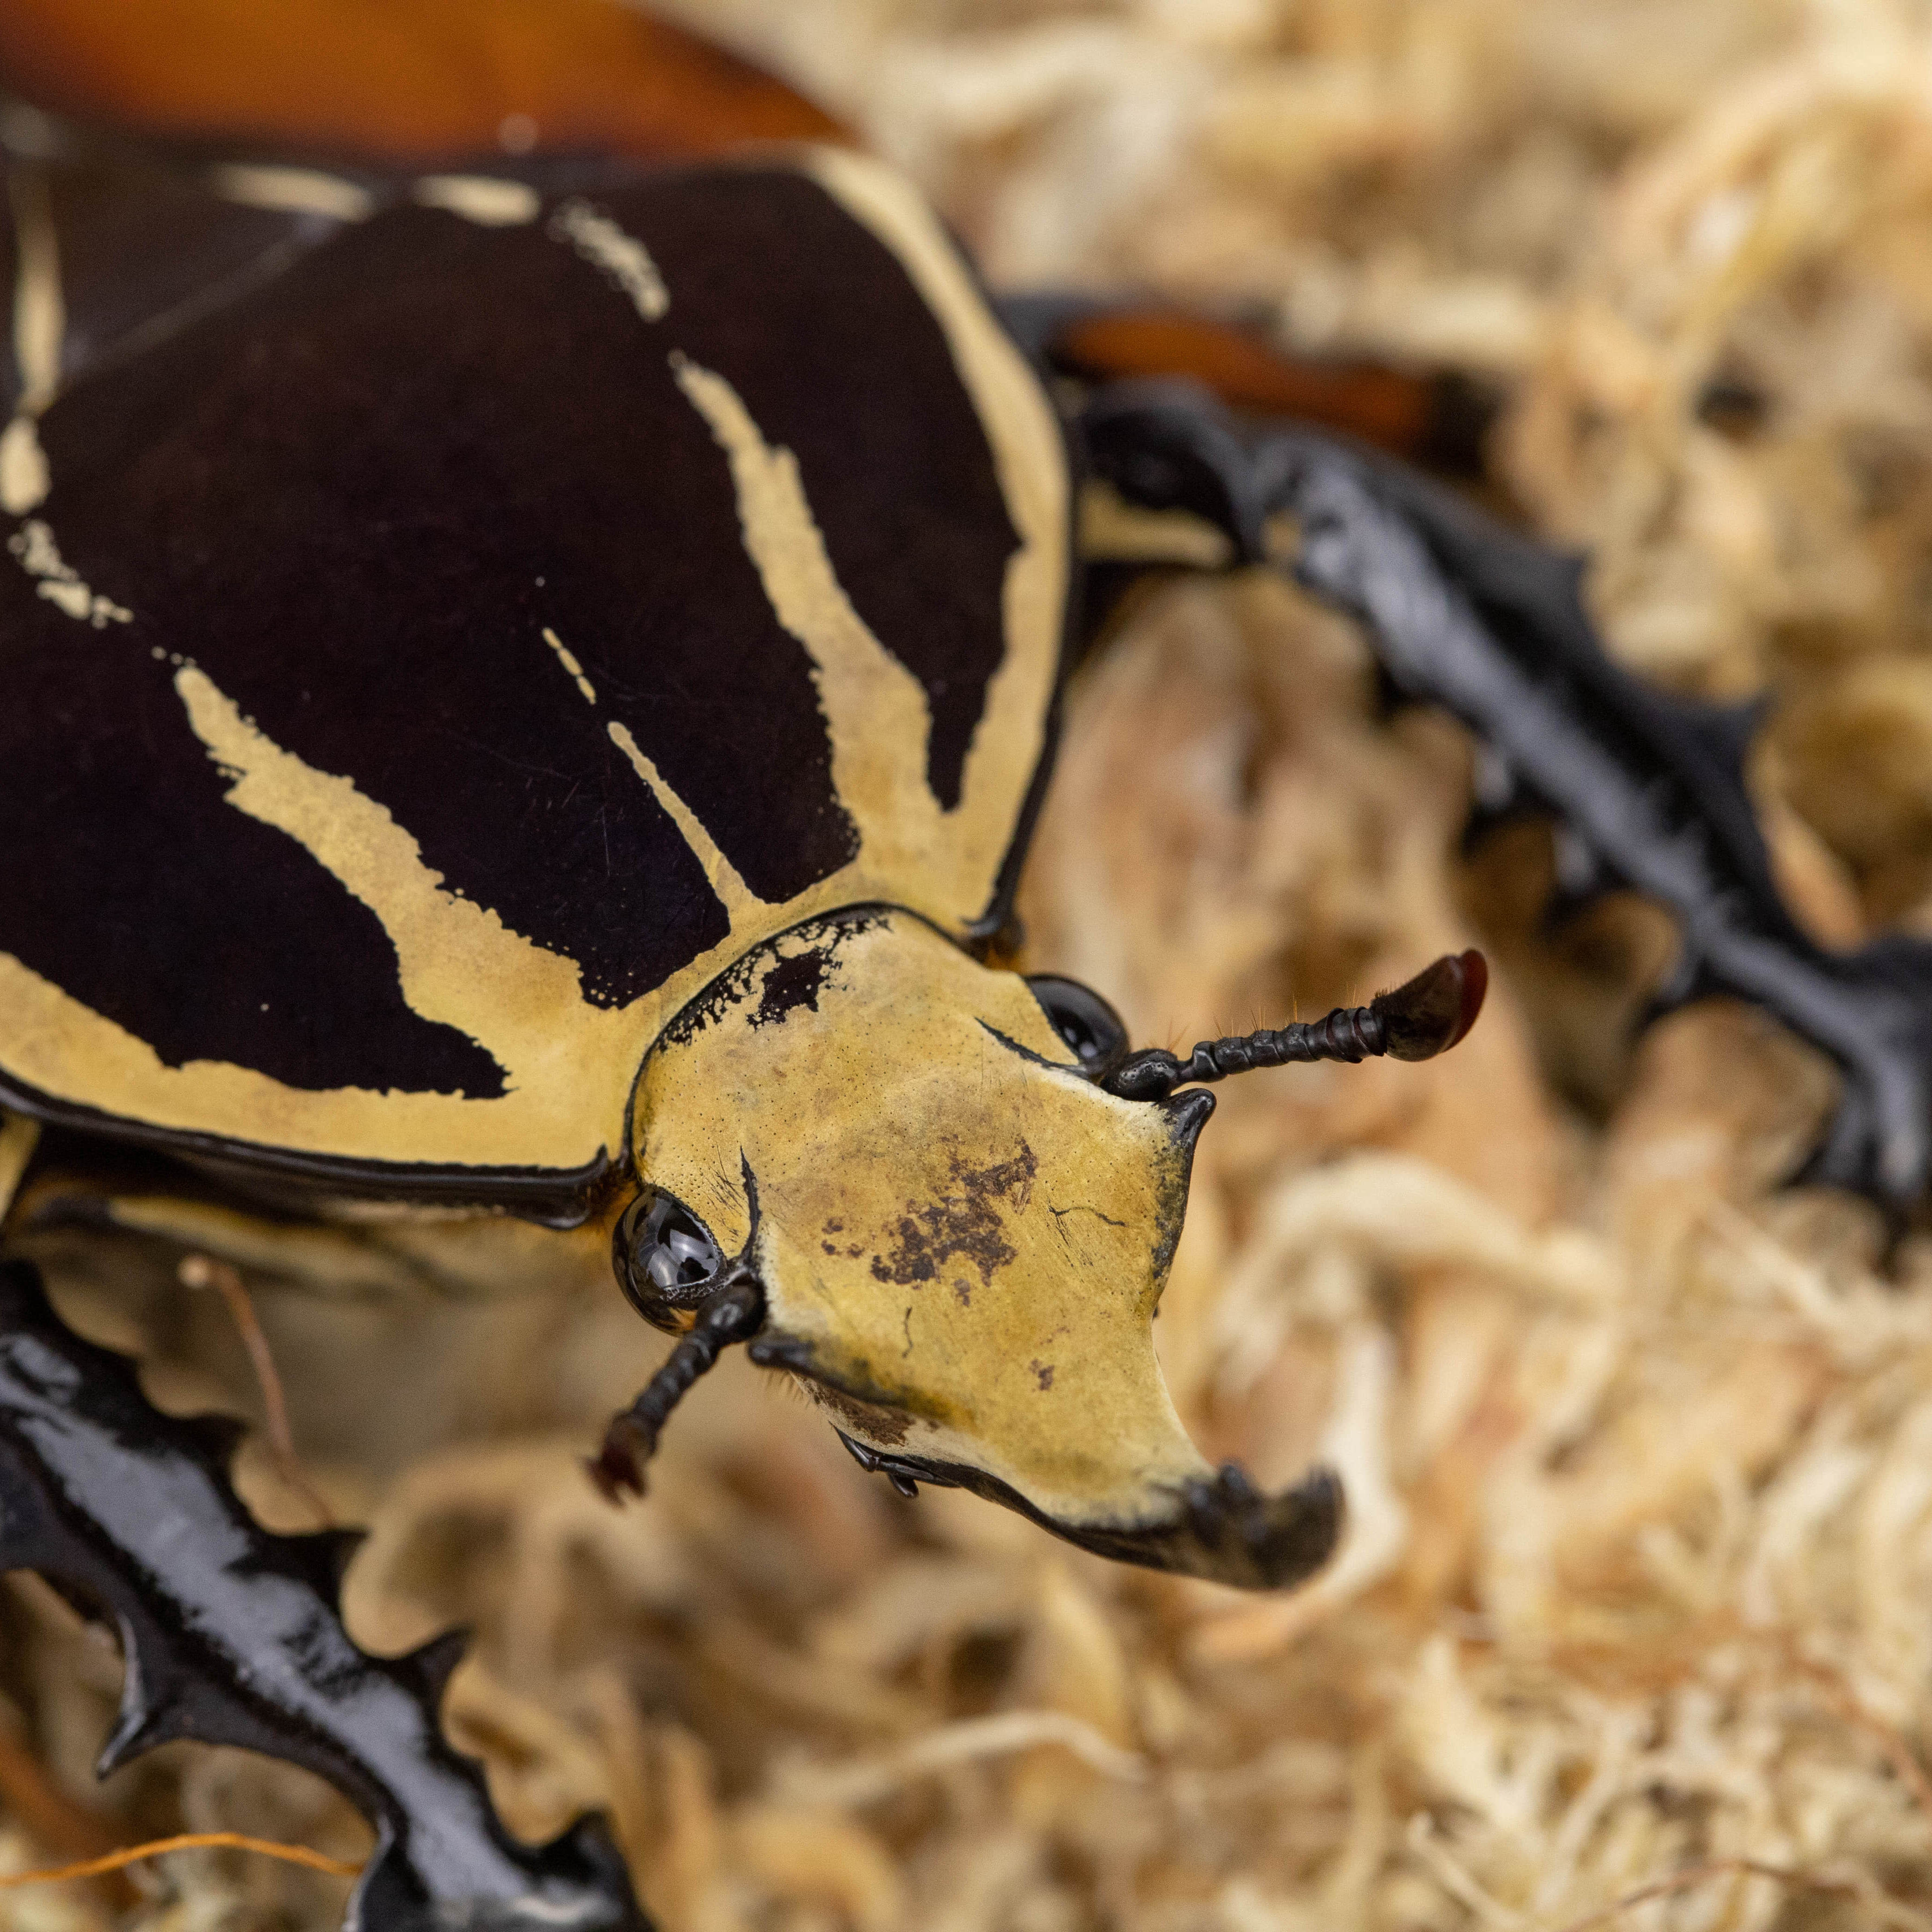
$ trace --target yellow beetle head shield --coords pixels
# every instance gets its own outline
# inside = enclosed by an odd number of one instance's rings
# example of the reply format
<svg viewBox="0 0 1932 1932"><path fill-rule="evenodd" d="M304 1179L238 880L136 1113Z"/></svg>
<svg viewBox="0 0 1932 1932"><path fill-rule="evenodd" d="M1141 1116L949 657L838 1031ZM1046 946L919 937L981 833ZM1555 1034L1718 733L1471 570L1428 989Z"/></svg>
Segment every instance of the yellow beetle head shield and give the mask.
<svg viewBox="0 0 1932 1932"><path fill-rule="evenodd" d="M1183 1220L1194 1146L1214 1102L1196 1083L1253 1065L1388 1051L1417 1058L1460 1038L1482 996L1480 956L1444 962L1394 995L1312 1026L1203 1045L1187 1061L1162 1052L1131 1054L1112 1010L1082 987L988 969L908 912L862 907L794 927L748 954L679 1015L644 1062L634 1112L634 1156L646 1184L618 1226L616 1270L639 1310L681 1339L652 1387L613 1426L593 1471L609 1490L642 1487L640 1468L674 1402L729 1342L746 1341L754 1360L794 1372L826 1408L858 1460L898 1482L961 1485L1016 1508L1067 1539L1108 1556L1253 1587L1292 1583L1322 1562L1339 1532L1340 1492L1324 1472L1280 1497L1263 1498L1232 1466L1216 1472L1196 1450L1172 1406L1154 1352L1151 1324Z"/></svg>

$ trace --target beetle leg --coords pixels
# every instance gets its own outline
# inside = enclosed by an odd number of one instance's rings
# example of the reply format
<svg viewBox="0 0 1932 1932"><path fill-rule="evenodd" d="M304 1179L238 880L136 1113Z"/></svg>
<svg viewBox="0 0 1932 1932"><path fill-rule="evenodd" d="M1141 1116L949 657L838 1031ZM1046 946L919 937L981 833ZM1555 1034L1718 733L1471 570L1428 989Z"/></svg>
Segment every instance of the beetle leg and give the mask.
<svg viewBox="0 0 1932 1932"><path fill-rule="evenodd" d="M1932 944L1891 933L1853 953L1828 952L1802 931L1782 900L1743 778L1751 713L1677 700L1649 687L1611 661L1598 638L1580 594L1582 563L1519 536L1413 472L1310 430L1242 423L1192 383L1136 381L1096 389L1078 419L1093 474L1137 510L1183 513L1230 540L1238 562L1280 564L1312 594L1358 618L1394 684L1408 698L1441 704L1480 736L1503 794L1556 814L1593 881L1636 890L1664 904L1681 922L1682 958L1657 1009L1718 992L1760 1004L1836 1060L1846 1083L1838 1113L1804 1176L1866 1192L1898 1222L1932 1174Z"/></svg>
<svg viewBox="0 0 1932 1932"><path fill-rule="evenodd" d="M450 1748L438 1723L443 1686L465 1647L459 1634L394 1659L364 1653L349 1636L339 1611L338 1581L360 1538L350 1532L290 1536L264 1531L234 1492L227 1468L241 1427L218 1418L171 1418L148 1402L130 1360L80 1339L56 1317L30 1264L0 1261L0 1569L32 1568L92 1609L118 1633L126 1664L119 1716L98 1760L102 1776L157 1745L182 1738L241 1747L304 1766L334 1784L376 1828L376 1844L351 1900L348 1927L376 1932L647 1932L621 1861L601 1826L579 1823L544 1847L524 1846L500 1824L478 1766Z"/></svg>

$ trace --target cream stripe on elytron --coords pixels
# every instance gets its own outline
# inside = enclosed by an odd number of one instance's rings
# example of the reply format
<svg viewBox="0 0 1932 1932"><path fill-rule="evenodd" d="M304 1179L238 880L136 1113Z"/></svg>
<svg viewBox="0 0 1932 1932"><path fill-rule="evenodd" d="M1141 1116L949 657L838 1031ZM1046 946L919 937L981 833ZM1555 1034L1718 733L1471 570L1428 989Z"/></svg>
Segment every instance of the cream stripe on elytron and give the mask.
<svg viewBox="0 0 1932 1932"><path fill-rule="evenodd" d="M500 177L458 175L436 175L418 178L412 186L412 198L421 206L441 209L480 226L491 227L525 225L534 221L541 210L541 198L536 190L523 183Z"/></svg>
<svg viewBox="0 0 1932 1932"><path fill-rule="evenodd" d="M340 177L314 170L278 164L220 164L210 171L209 181L215 192L230 201L276 212L316 214L338 221L358 222L368 219L376 210L376 201L368 190Z"/></svg>
<svg viewBox="0 0 1932 1932"><path fill-rule="evenodd" d="M614 1010L585 1000L577 964L510 930L495 913L447 889L412 835L348 778L318 771L272 742L198 667L184 665L173 680L193 729L230 779L229 804L290 836L377 916L395 950L399 987L412 1011L458 1028L490 1051L505 1070L507 1094L498 1100L352 1088L300 1092L248 1068L208 1060L166 1067L147 1045L5 955L0 955L0 1012L8 1015L9 1072L47 1094L153 1124L231 1139L377 1161L558 1168L579 1167L620 1144L626 1095L657 1020L659 1001L649 998ZM728 942L688 972L715 973L736 950Z"/></svg>
<svg viewBox="0 0 1932 1932"><path fill-rule="evenodd" d="M585 674L580 661L557 635L554 628L544 627L542 634L587 704L595 706L598 700L596 689Z"/></svg>
<svg viewBox="0 0 1932 1932"><path fill-rule="evenodd" d="M760 927L768 931L776 922L770 920L771 904L754 893L698 816L662 776L654 761L644 753L627 727L620 721L610 720L607 726L609 737L625 754L636 772L651 790L702 866L712 891L725 910L734 938Z"/></svg>
<svg viewBox="0 0 1932 1932"><path fill-rule="evenodd" d="M514 991L515 1003L495 1014L488 1044L512 1073L539 1064L555 1037L556 1022L582 1001L578 968L572 962L514 934L490 910L441 889L440 878L424 866L417 841L380 804L365 797L349 778L319 772L269 741L198 667L179 670L174 681L194 730L231 781L226 802L239 812L287 833L374 910L396 950L400 977L410 1008L424 1018L465 1028L473 1019L476 981Z"/></svg>
<svg viewBox="0 0 1932 1932"><path fill-rule="evenodd" d="M659 321L670 311L670 296L662 274L644 244L607 214L581 197L574 197L558 207L548 225L552 236L572 245L580 257L603 272L629 298L643 320L650 323Z"/></svg>
<svg viewBox="0 0 1932 1932"><path fill-rule="evenodd" d="M889 167L845 148L811 149L803 164L818 184L892 250L938 320L991 446L1002 492L1022 544L1008 565L1003 606L1007 651L992 680L965 760L954 857L959 870L947 915L969 920L984 908L1046 743L1046 724L1058 667L1070 571L1069 475L1060 428L1036 375L992 313L955 247L916 188ZM980 902L968 906L962 894L979 881Z"/></svg>
<svg viewBox="0 0 1932 1932"><path fill-rule="evenodd" d="M705 418L730 464L744 543L779 622L809 652L830 738L833 786L860 832L859 874L891 882L891 896L956 929L972 920L987 901L1043 744L1044 722L1056 669L1064 594L1066 495L1057 430L1034 458L1050 472L1043 488L1019 458L1001 466L1022 547L1010 562L1006 589L1008 650L993 679L968 758L958 806L945 811L930 790L926 776L932 718L922 685L872 633L839 583L792 452L768 443L736 392L722 376L674 351L670 363L681 388ZM998 432L1028 428L1024 411L988 422L997 450L1006 449ZM962 276L957 290L927 285L922 293L977 306ZM996 359L980 371L994 405L1004 406ZM1039 399L1028 371L1016 368L1027 394Z"/></svg>
<svg viewBox="0 0 1932 1932"><path fill-rule="evenodd" d="M712 890L727 913L730 929L735 936L752 929L770 910L770 904L752 892L699 818L665 778L624 723L612 718L605 724L608 737L624 753L635 772L650 789L702 867ZM545 627L542 634L586 703L595 708L598 694L577 658L550 627Z"/></svg>
<svg viewBox="0 0 1932 1932"><path fill-rule="evenodd" d="M832 785L861 834L861 864L942 866L949 857L949 826L925 778L931 717L923 688L916 675L885 650L859 616L838 580L790 450L768 445L736 392L724 378L674 352L670 362L680 387L705 419L730 464L744 543L779 622L808 650L830 734Z"/></svg>
<svg viewBox="0 0 1932 1932"><path fill-rule="evenodd" d="M56 234L46 178L39 170L16 164L8 171L8 188L14 229L16 268L12 313L12 347L21 386L14 416L0 436L0 505L10 515L23 516L44 501L50 486L46 463L38 436L38 418L57 393L64 320Z"/></svg>
<svg viewBox="0 0 1932 1932"><path fill-rule="evenodd" d="M0 1109L0 1227L4 1226L39 1138L40 1124L26 1116Z"/></svg>
<svg viewBox="0 0 1932 1932"><path fill-rule="evenodd" d="M87 622L97 630L110 622L131 623L133 613L104 596L94 592L62 556L49 525L40 518L29 518L8 540L7 549L29 576L35 579L38 594L76 620Z"/></svg>
<svg viewBox="0 0 1932 1932"><path fill-rule="evenodd" d="M49 467L38 435L38 418L58 393L65 316L57 235L45 177L35 170L16 166L8 176L17 260L12 320L13 348L21 386L14 416L0 434L0 509L28 520L8 538L8 550L36 584L38 593L70 617L102 629L109 622L128 623L132 614L106 596L96 593L62 557L51 529L44 520L27 516L44 501L52 486Z"/></svg>

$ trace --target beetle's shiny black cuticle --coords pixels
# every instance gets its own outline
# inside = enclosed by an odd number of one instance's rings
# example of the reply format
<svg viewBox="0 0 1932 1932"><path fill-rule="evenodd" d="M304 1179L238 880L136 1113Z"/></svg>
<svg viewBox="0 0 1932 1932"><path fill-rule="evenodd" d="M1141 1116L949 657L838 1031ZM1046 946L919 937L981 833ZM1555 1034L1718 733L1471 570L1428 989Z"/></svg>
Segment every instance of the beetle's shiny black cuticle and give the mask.
<svg viewBox="0 0 1932 1932"><path fill-rule="evenodd" d="M542 1846L513 1838L497 1820L478 1765L451 1748L439 1724L445 1684L465 1648L460 1634L446 1634L399 1658L365 1653L350 1635L340 1613L340 1581L360 1538L348 1530L290 1536L263 1529L235 1492L228 1472L242 1426L219 1417L175 1418L152 1406L129 1360L76 1336L53 1312L35 1268L20 1260L0 1261L0 1569L37 1569L117 1631L127 1661L118 1717L100 1754L103 1776L160 1744L186 1740L237 1747L299 1765L335 1786L376 1829L375 1844L356 1885L346 1923L358 1932L650 1932L619 1855L602 1826L580 1822Z"/></svg>

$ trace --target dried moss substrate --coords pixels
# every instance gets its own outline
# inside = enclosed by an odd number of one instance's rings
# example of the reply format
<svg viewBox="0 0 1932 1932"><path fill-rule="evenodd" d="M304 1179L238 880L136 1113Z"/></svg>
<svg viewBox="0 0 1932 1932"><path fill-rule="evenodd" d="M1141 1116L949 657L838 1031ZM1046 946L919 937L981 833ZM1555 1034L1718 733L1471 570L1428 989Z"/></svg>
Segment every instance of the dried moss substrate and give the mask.
<svg viewBox="0 0 1932 1932"><path fill-rule="evenodd" d="M1332 1932L1570 1927L1640 1888L1687 1875L1616 1923L1684 1931L1932 1925L1932 1243L1915 1235L1882 1280L1876 1220L1843 1197L1774 1187L1831 1100L1829 1068L1742 1009L1694 1008L1628 1045L1627 1023L1671 947L1654 915L1612 902L1552 938L1539 928L1550 851L1534 826L1460 858L1468 748L1438 718L1381 719L1360 643L1276 583L1155 586L1081 687L1025 899L1035 959L1105 988L1142 1038L1170 1042L1364 994L1446 947L1483 942L1500 964L1484 1024L1440 1064L1284 1070L1230 1087L1208 1133L1160 1335L1174 1393L1204 1444L1278 1482L1319 1454L1341 1468L1354 1510L1342 1554L1314 1588L1276 1601L1106 1568L957 1496L902 1503L850 1465L818 1414L740 1363L692 1400L642 1508L607 1511L572 1460L662 1352L605 1286L533 1276L465 1303L401 1294L329 1305L254 1280L311 1475L339 1516L376 1526L350 1583L353 1627L386 1648L461 1619L479 1633L450 1710L522 1832L608 1804L664 1932ZM1259 299L1298 343L1449 362L1505 386L1496 479L1541 530L1593 550L1595 606L1626 661L1687 691L1777 697L1754 776L1794 902L1833 943L1932 917L1932 13L1899 0L1166 0L1076 10L1009 0L687 0L686 11L786 66L934 188L1000 281L1072 280ZM169 1404L257 1406L220 1305L127 1246L61 1256L63 1304L98 1335L141 1348ZM235 1827L356 1856L359 1828L310 1780L233 1754L173 1748L109 1788L119 1830ZM10 1720L75 1794L108 1718L119 1666L44 1589L14 1584L3 1611ZM130 1922L154 1931L334 1922L339 1884L211 1853L175 1859ZM76 1887L0 1898L0 1924L49 1931L110 1922L106 1894ZM284 1528L308 1508L250 1454L250 1494ZM51 1848L10 1825L0 1862L43 1863Z"/></svg>

